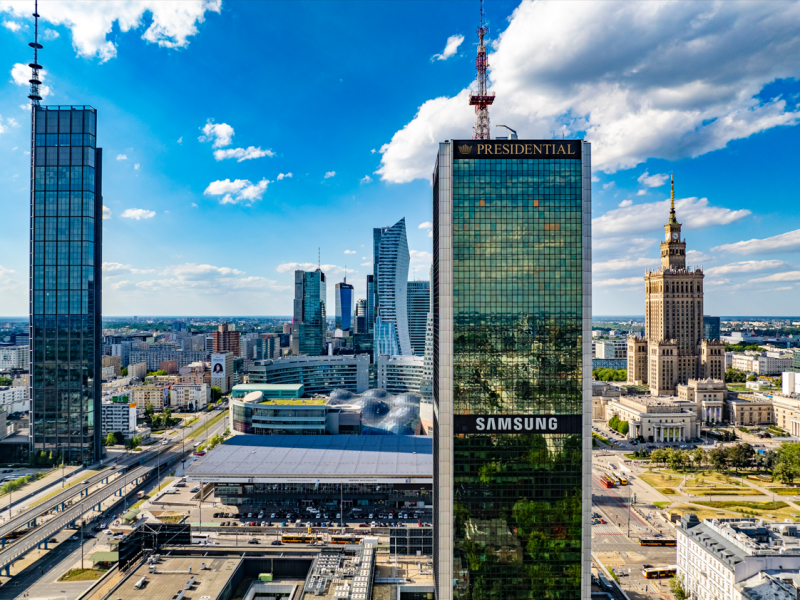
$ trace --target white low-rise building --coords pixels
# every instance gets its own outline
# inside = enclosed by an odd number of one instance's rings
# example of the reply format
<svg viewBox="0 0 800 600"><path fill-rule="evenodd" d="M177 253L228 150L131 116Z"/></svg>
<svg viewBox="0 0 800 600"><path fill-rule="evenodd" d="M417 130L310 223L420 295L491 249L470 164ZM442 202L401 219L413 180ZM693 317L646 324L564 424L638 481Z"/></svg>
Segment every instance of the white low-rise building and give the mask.
<svg viewBox="0 0 800 600"><path fill-rule="evenodd" d="M800 541L797 524L785 523L772 524L761 521L729 520L706 520L701 523L690 513L682 518L681 527L677 529L677 559L678 575L683 578L683 585L690 598L701 600L797 600L797 585L800 566Z"/></svg>
<svg viewBox="0 0 800 600"><path fill-rule="evenodd" d="M765 352L758 355L753 355L752 353L740 354L734 354L732 358L732 368L738 370L759 375L769 375L778 374L791 368L792 364L792 356L779 352Z"/></svg>
<svg viewBox="0 0 800 600"><path fill-rule="evenodd" d="M204 409L209 403L211 399L211 388L206 384L190 384L183 383L172 385L170 391L170 408L174 410L187 411L191 412Z"/></svg>
<svg viewBox="0 0 800 600"><path fill-rule="evenodd" d="M15 369L19 369L30 370L30 359L29 346L13 346L0 348L0 371Z"/></svg>
<svg viewBox="0 0 800 600"><path fill-rule="evenodd" d="M101 406L102 410L101 431L104 438L110 433L115 433L120 432L126 438L131 438L137 434L137 413L136 404L132 402L110 402L104 401Z"/></svg>
<svg viewBox="0 0 800 600"><path fill-rule="evenodd" d="M700 436L700 423L698 422L696 405L691 402L681 401L673 397L629 396L610 397L593 395L593 418L601 418L607 422L615 416L620 420L628 422L627 438L642 438L646 441L655 443L687 441Z"/></svg>
<svg viewBox="0 0 800 600"><path fill-rule="evenodd" d="M398 355L394 356L380 355L377 361L377 387L391 394L398 394L409 393L420 394L420 389L425 370L424 355Z"/></svg>
<svg viewBox="0 0 800 600"><path fill-rule="evenodd" d="M30 409L30 404L28 392L28 387L14 386L12 387L0 387L0 407L8 414L19 412L28 412Z"/></svg>

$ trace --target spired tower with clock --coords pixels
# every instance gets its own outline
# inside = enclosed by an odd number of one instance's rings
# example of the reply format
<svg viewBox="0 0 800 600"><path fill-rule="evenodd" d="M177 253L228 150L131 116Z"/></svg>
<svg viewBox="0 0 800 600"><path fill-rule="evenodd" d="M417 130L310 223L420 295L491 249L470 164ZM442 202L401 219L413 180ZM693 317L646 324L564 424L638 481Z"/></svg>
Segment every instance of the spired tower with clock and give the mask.
<svg viewBox="0 0 800 600"><path fill-rule="evenodd" d="M676 217L674 194L674 182L671 178L671 204L669 220L664 227L665 237L660 246L661 255L660 268L645 273L645 338L628 337L628 383L648 384L652 395L675 395L677 384L687 384L689 380L706 378L719 379L724 378L724 344L717 340L703 340L704 273L701 267L686 268L686 241L681 238L681 226Z"/></svg>

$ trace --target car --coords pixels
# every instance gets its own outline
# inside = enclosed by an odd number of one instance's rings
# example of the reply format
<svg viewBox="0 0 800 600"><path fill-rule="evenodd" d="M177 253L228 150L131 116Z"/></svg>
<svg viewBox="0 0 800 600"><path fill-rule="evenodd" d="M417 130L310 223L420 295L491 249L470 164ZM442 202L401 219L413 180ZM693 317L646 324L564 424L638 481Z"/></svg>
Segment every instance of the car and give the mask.
<svg viewBox="0 0 800 600"><path fill-rule="evenodd" d="M259 542L256 538L252 538L246 543L251 544L259 544Z"/></svg>
<svg viewBox="0 0 800 600"><path fill-rule="evenodd" d="M607 523L606 520L601 518L600 520L600 524L605 524Z"/></svg>
<svg viewBox="0 0 800 600"><path fill-rule="evenodd" d="M267 522L266 521L262 521L260 525L261 527L265 527L267 526Z"/></svg>
<svg viewBox="0 0 800 600"><path fill-rule="evenodd" d="M373 519L374 517L373 513L369 513L368 517L366 518L370 519Z"/></svg>
<svg viewBox="0 0 800 600"><path fill-rule="evenodd" d="M282 521L280 524L280 527L285 527L286 525L286 521Z"/></svg>
<svg viewBox="0 0 800 600"><path fill-rule="evenodd" d="M214 513L213 516L213 518L218 518L220 517L220 513Z"/></svg>
<svg viewBox="0 0 800 600"><path fill-rule="evenodd" d="M341 519L341 513L336 513L336 519Z"/></svg>
<svg viewBox="0 0 800 600"><path fill-rule="evenodd" d="M72 535L74 536L68 537L69 541L78 541L79 539L80 538L76 535Z"/></svg>
<svg viewBox="0 0 800 600"><path fill-rule="evenodd" d="M368 527L370 526L366 523L361 523L357 526L360 528L363 528Z"/></svg>
<svg viewBox="0 0 800 600"><path fill-rule="evenodd" d="M282 542L279 540L275 540L271 542L271 545L276 546L282 545Z"/></svg>
<svg viewBox="0 0 800 600"><path fill-rule="evenodd" d="M231 521L231 526L238 527L239 525L239 523L235 521L233 521L232 523Z"/></svg>
<svg viewBox="0 0 800 600"><path fill-rule="evenodd" d="M275 519L276 517L276 513L272 512L274 513L271 513L270 517L271 519Z"/></svg>
<svg viewBox="0 0 800 600"><path fill-rule="evenodd" d="M272 521L270 521L267 523L267 527L272 527L274 526Z"/></svg>
<svg viewBox="0 0 800 600"><path fill-rule="evenodd" d="M84 533L84 538L93 539L97 536L91 533Z"/></svg>

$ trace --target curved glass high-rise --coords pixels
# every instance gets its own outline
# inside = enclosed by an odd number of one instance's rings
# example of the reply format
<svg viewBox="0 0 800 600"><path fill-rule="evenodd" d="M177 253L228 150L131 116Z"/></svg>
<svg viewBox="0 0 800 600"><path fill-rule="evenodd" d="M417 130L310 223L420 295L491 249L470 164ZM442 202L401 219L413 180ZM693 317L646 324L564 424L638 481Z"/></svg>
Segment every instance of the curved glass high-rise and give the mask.
<svg viewBox="0 0 800 600"><path fill-rule="evenodd" d="M375 357L382 354L393 355L408 355L412 354L408 328L407 299L407 279L410 259L404 218L391 227L374 228L374 281L376 300L374 351Z"/></svg>
<svg viewBox="0 0 800 600"><path fill-rule="evenodd" d="M34 106L32 110L30 292L31 397L31 452L61 457L67 463L89 465L101 459L101 364L102 150L96 147L96 110L88 106Z"/></svg>
<svg viewBox="0 0 800 600"><path fill-rule="evenodd" d="M354 287L350 284L346 284L346 277L344 282L335 284L335 328L344 331L353 329L352 319L354 304Z"/></svg>

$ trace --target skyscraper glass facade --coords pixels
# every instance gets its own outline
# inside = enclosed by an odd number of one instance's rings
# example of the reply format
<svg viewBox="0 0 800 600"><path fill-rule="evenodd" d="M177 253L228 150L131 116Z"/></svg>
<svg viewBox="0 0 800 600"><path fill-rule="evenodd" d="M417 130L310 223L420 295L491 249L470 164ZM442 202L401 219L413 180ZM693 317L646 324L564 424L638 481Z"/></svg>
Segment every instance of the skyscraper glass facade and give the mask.
<svg viewBox="0 0 800 600"><path fill-rule="evenodd" d="M96 147L96 110L87 106L37 106L32 109L31 194L30 320L32 425L31 451L62 456L66 463L89 464L101 459L101 370L102 158L102 150Z"/></svg>
<svg viewBox="0 0 800 600"><path fill-rule="evenodd" d="M293 354L310 356L321 355L325 353L326 332L327 328L326 319L326 278L324 273L318 269L310 272L295 270L295 293L291 348Z"/></svg>
<svg viewBox="0 0 800 600"><path fill-rule="evenodd" d="M588 593L591 439L587 433L591 415L590 368L590 187L589 145L576 140L520 141L472 141L441 144L434 178L433 361L435 505L434 514L436 532L434 562L438 599L506 600L539 598L577 600Z"/></svg>
<svg viewBox="0 0 800 600"><path fill-rule="evenodd" d="M410 355L411 351L408 328L407 301L407 281L410 258L404 218L391 227L379 228L374 229L374 281L376 300L375 327L375 354Z"/></svg>
<svg viewBox="0 0 800 600"><path fill-rule="evenodd" d="M350 330L352 325L354 294L354 287L346 282L336 284L335 289L335 329Z"/></svg>
<svg viewBox="0 0 800 600"><path fill-rule="evenodd" d="M703 316L703 339L714 340L720 340L721 317Z"/></svg>
<svg viewBox="0 0 800 600"><path fill-rule="evenodd" d="M407 305L409 337L413 355L421 356L424 354L425 346L425 331L428 314L430 310L430 281L409 281L407 291Z"/></svg>

